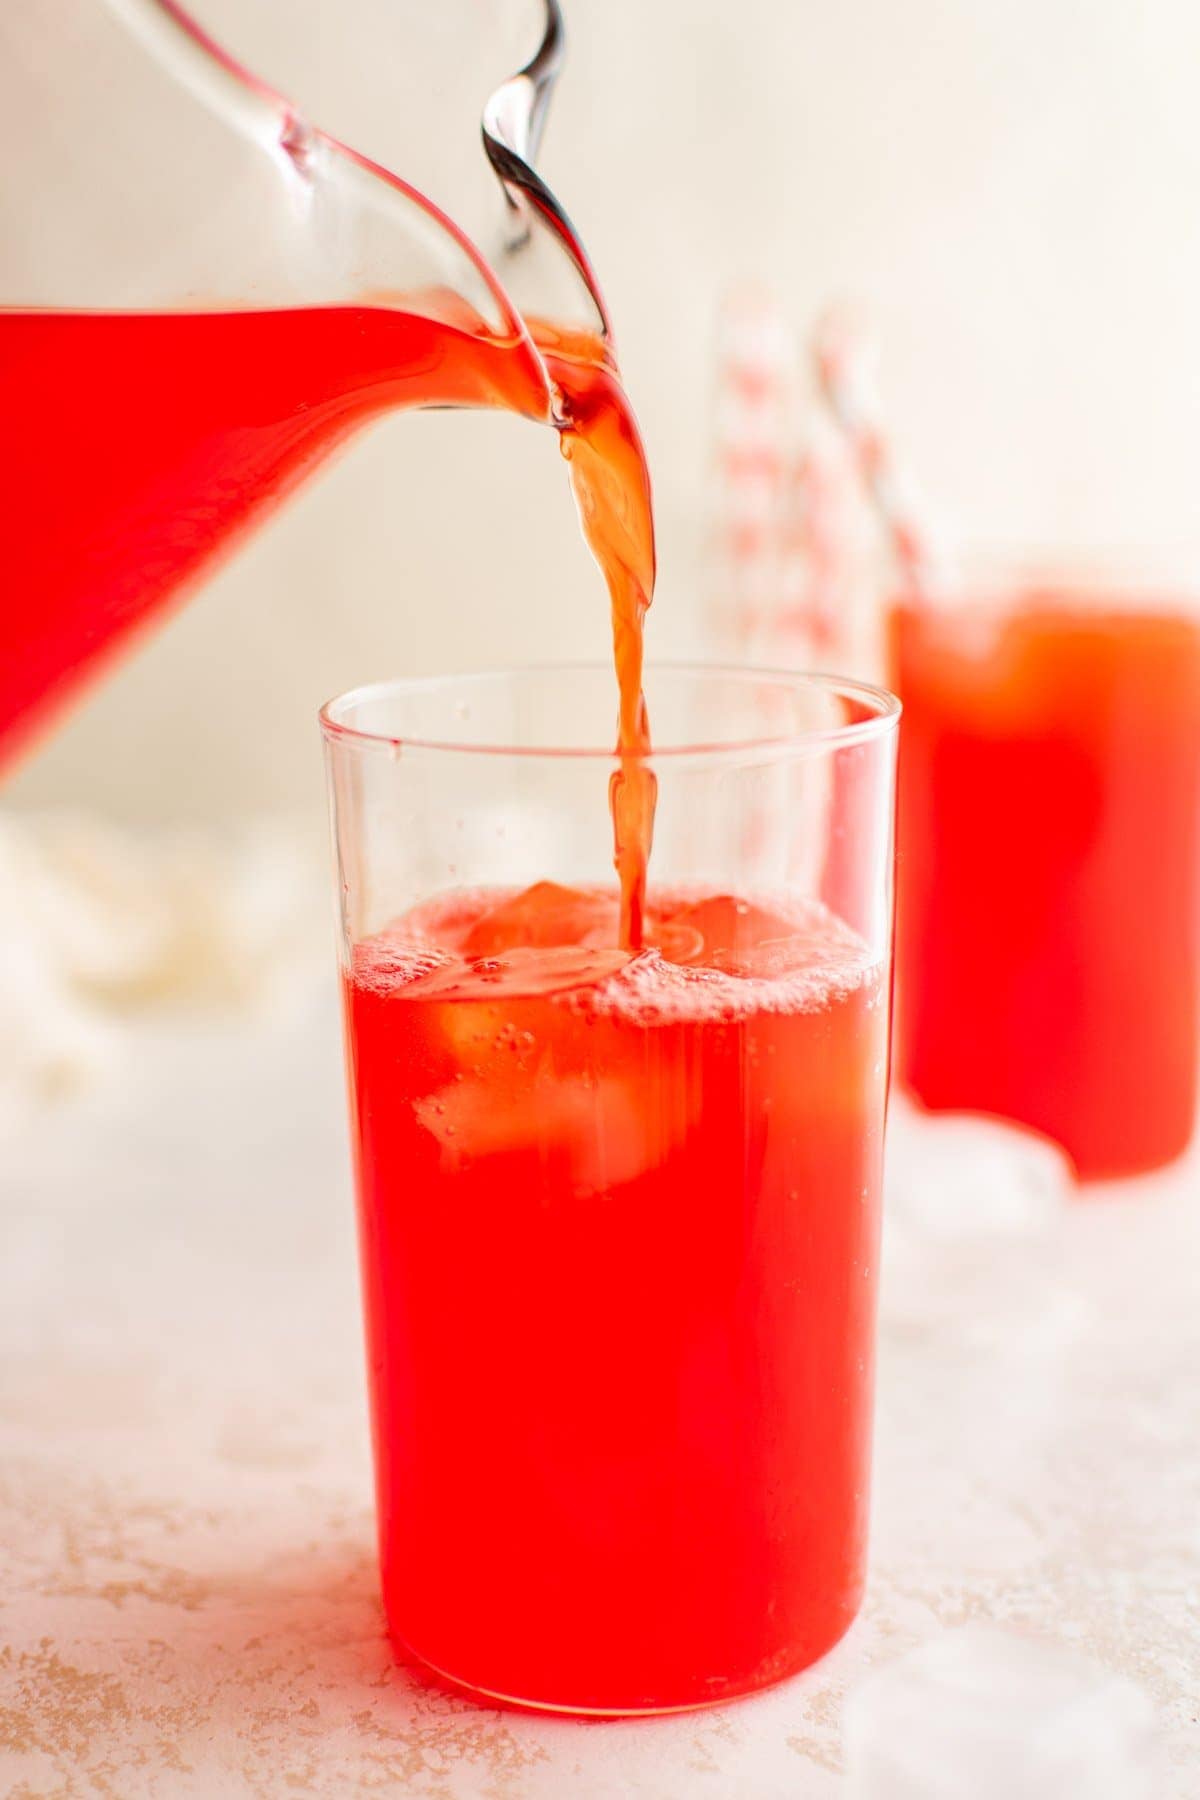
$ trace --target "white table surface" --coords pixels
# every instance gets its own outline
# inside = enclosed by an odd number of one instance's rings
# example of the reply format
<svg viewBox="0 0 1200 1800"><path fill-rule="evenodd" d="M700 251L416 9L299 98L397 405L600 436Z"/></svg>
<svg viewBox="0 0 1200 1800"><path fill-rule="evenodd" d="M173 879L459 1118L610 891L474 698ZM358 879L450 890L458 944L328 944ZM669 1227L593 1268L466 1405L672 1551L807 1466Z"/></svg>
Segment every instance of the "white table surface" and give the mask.
<svg viewBox="0 0 1200 1800"><path fill-rule="evenodd" d="M841 1795L841 1698L869 1665L954 1624L982 1615L1071 1644L1143 1685L1158 1707L1165 1747L1164 1800L1200 1794L1200 1194L1194 1166L1127 1196L1072 1207L1060 1246L1025 1259L960 1248L952 1270L893 1265L882 1340L872 1580L863 1618L823 1666L767 1695L708 1713L632 1723L587 1723L475 1709L392 1662L377 1597L353 1233L336 1022L327 992L307 1014L270 1028L243 1024L140 1031L121 1081L50 1111L0 1148L0 1790L18 1800L89 1797L406 1795L422 1800L702 1799L825 1800Z"/></svg>

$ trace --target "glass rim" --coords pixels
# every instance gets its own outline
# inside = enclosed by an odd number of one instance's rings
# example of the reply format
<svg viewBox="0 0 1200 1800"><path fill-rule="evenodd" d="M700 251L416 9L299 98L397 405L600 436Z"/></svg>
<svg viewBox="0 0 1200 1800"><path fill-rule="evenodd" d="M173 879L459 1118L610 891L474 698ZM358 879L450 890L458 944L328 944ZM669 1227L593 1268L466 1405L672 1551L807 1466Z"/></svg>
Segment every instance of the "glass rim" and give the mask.
<svg viewBox="0 0 1200 1800"><path fill-rule="evenodd" d="M752 665L668 660L647 663L647 674L710 676L770 682L786 690L807 687L854 701L869 709L869 716L840 724L731 740L655 745L643 757L650 764L665 759L737 760L751 754L775 756L812 750L836 750L885 737L897 727L903 706L893 693L878 685L822 671L791 670ZM612 665L593 660L543 663L416 677L400 677L358 685L328 700L318 710L318 721L326 744L393 755L397 750L529 759L615 761L619 755L614 744L565 746L466 742L361 729L337 715L366 700L431 692L458 683L491 684L523 677L606 673L613 682L614 717L617 695Z"/></svg>
<svg viewBox="0 0 1200 1800"><path fill-rule="evenodd" d="M1200 543L1149 544L1121 540L1077 543L1033 540L1026 542L969 544L934 567L918 587L915 597L936 604L991 606L1010 603L1013 594L1037 588L1052 589L1065 600L1157 607L1169 611L1194 610L1200 600Z"/></svg>

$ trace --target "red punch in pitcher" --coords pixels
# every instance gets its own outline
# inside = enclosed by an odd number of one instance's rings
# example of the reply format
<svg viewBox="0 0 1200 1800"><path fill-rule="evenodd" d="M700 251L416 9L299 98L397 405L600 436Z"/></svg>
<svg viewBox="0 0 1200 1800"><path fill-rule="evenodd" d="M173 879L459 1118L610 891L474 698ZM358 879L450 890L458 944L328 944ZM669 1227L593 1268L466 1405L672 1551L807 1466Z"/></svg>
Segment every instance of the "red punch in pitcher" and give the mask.
<svg viewBox="0 0 1200 1800"><path fill-rule="evenodd" d="M755 1690L810 1664L842 1635L858 1608L864 1581L881 1162L888 1037L891 790L896 704L875 691L821 680L661 668L653 673L655 845L638 946L625 940L603 796L606 779L638 760L614 755L612 671L571 670L363 688L323 713L340 874L345 1005L385 1603L397 1646L474 1693L573 1712L638 1713L693 1707Z"/></svg>
<svg viewBox="0 0 1200 1800"><path fill-rule="evenodd" d="M301 119L289 102L239 66L174 1L12 0L0 12L0 153L22 176L0 188L0 478L5 500L5 599L0 611L0 773L355 433L389 410L454 406L502 408L611 448L615 375L604 307L569 222L518 152L533 153L561 48L561 21L554 0L510 0L490 12L485 32L469 0L455 29L447 1L400 0L389 12L402 82L436 83L450 152L454 90L470 90L470 106L455 127L478 142L477 103L498 73L534 51L527 69L496 89L484 112L484 142L502 180L519 237L553 242L521 289L540 323L529 323L465 231L410 185ZM502 255L505 276L520 272L520 257ZM498 244L495 217L477 221Z"/></svg>

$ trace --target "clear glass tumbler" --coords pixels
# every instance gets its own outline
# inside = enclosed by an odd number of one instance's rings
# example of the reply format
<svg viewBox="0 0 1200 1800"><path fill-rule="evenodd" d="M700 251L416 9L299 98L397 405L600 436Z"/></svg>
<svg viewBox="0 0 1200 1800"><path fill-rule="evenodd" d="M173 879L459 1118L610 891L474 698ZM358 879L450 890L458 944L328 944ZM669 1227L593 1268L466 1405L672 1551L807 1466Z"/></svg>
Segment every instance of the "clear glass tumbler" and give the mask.
<svg viewBox="0 0 1200 1800"><path fill-rule="evenodd" d="M1063 1145L1084 1180L1135 1175L1168 1163L1184 1151L1192 1137L1200 1056L1200 606L1188 586L1109 559L1081 569L1058 557L970 567L951 589L901 599L889 616L890 678L906 708L900 771L897 1074L926 1106L992 1112L1034 1127Z"/></svg>
<svg viewBox="0 0 1200 1800"><path fill-rule="evenodd" d="M896 702L881 690L822 677L675 667L650 672L657 810L644 949L621 950L605 784L616 769L612 669L569 668L378 684L333 701L322 714L332 799L384 1598L396 1646L477 1695L572 1712L619 1714L689 1708L759 1688L809 1664L842 1636L860 1602L864 1577L880 1178L887 1078Z"/></svg>

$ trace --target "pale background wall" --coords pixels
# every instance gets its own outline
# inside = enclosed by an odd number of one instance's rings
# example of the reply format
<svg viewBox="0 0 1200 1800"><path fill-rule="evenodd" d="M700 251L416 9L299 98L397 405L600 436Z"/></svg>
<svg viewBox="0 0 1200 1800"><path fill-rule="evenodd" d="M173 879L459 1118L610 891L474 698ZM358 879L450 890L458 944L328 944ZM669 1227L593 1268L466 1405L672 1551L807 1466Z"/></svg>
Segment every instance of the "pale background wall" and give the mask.
<svg viewBox="0 0 1200 1800"><path fill-rule="evenodd" d="M1122 542L1197 539L1200 277L1200 10L1189 0L748 0L566 0L573 52L542 159L602 268L652 460L660 503L662 580L651 642L662 655L697 642L712 330L718 296L729 282L754 275L779 288L799 324L836 293L867 302L884 334L888 407L942 517L972 539ZM506 418L412 415L387 422L359 443L75 716L8 788L17 805L73 803L144 821L321 805L313 711L319 700L356 679L607 650L605 605L581 546L552 438ZM201 0L196 13L332 127L398 167L414 132L436 144L437 119L398 118L389 73L404 52L390 0Z"/></svg>

